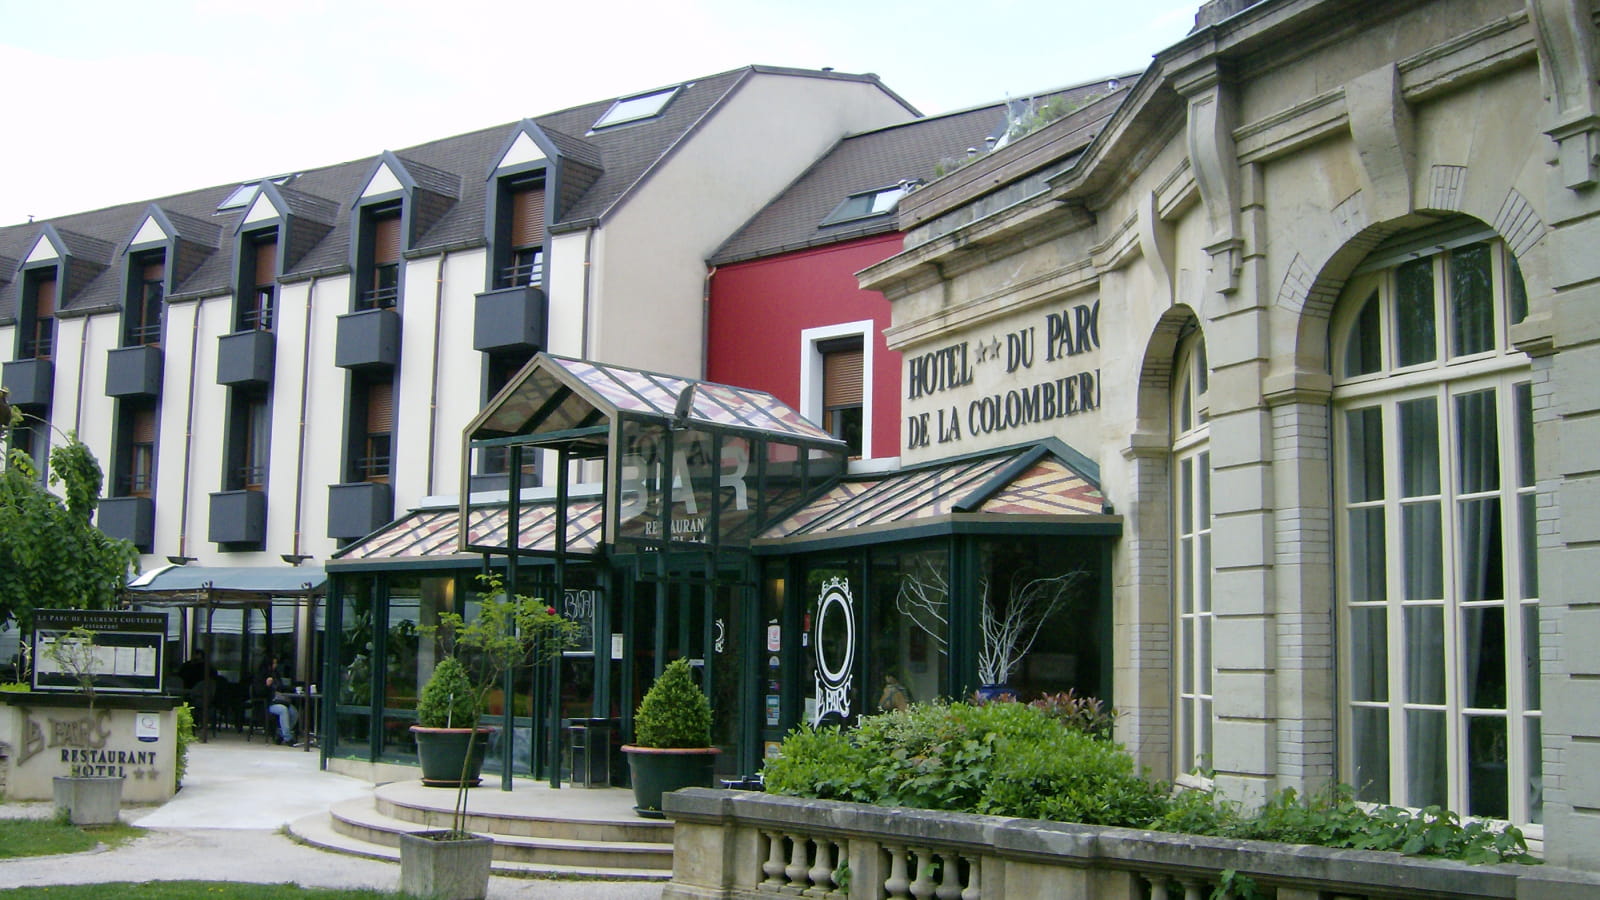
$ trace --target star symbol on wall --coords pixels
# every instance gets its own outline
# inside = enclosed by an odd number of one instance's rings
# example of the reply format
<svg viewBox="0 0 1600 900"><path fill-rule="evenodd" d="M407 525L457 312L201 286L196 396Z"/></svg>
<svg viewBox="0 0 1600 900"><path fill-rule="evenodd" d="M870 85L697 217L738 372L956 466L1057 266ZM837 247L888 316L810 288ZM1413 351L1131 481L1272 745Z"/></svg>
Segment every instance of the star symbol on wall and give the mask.
<svg viewBox="0 0 1600 900"><path fill-rule="evenodd" d="M980 358L986 355L989 358L998 361L1001 352L1000 350L1001 342L996 338L992 338L990 342L986 345L981 345Z"/></svg>

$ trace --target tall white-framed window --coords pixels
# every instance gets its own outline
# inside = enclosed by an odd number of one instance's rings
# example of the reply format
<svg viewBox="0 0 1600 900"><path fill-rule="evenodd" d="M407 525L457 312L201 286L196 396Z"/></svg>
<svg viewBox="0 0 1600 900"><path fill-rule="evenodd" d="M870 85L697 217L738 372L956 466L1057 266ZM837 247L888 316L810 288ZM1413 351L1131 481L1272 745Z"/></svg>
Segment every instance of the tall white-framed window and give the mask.
<svg viewBox="0 0 1600 900"><path fill-rule="evenodd" d="M1437 805L1470 815L1536 825L1542 822L1541 715L1531 374L1528 359L1510 345L1509 327L1526 314L1526 297L1515 259L1491 232L1455 230L1401 238L1377 249L1346 284L1332 322L1334 468L1337 526L1341 714L1340 727L1341 776L1362 800L1419 808Z"/></svg>
<svg viewBox="0 0 1600 900"><path fill-rule="evenodd" d="M1174 367L1171 418L1173 440L1174 598L1176 633L1174 660L1177 692L1175 768L1181 771L1209 772L1213 764L1212 727L1214 702L1212 648L1213 614L1211 586L1211 518L1208 369L1203 335L1191 324L1179 344Z"/></svg>
<svg viewBox="0 0 1600 900"><path fill-rule="evenodd" d="M803 329L800 336L800 410L805 417L851 445L851 456L872 458L873 414L872 386L874 321L865 320ZM851 384L839 384L841 376L853 379Z"/></svg>

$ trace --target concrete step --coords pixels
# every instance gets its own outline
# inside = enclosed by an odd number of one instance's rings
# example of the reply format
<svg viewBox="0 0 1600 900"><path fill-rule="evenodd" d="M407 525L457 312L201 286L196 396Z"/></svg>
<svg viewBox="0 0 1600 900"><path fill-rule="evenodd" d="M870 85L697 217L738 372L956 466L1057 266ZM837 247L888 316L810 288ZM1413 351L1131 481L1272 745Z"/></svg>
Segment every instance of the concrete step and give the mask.
<svg viewBox="0 0 1600 900"><path fill-rule="evenodd" d="M567 814L557 805L547 806L536 815L524 812L482 810L469 799L466 830L482 834L557 838L602 843L672 844L672 825L669 821L640 818L630 813L626 818L590 813L586 815ZM375 809L384 816L430 829L449 828L453 810L447 805L442 808L427 795L419 798L415 792L384 790L385 786L374 794Z"/></svg>
<svg viewBox="0 0 1600 900"><path fill-rule="evenodd" d="M484 834L495 840L493 855L497 865L503 863L518 869L531 867L533 871L572 876L618 878L669 878L672 864L672 846L670 842L611 842L559 837L515 835L471 828L476 833ZM434 824L403 820L381 813L367 797L335 803L324 823L329 830L343 839L342 845L353 846L381 858L398 858L399 835L448 827L448 815L442 823Z"/></svg>

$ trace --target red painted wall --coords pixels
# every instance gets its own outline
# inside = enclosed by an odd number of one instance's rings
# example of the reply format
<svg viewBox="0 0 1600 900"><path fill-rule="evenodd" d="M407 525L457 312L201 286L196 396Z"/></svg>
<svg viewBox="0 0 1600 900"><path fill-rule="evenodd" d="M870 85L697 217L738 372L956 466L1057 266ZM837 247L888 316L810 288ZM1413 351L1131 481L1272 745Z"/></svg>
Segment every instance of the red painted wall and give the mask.
<svg viewBox="0 0 1600 900"><path fill-rule="evenodd" d="M767 391L798 409L800 400L800 335L803 329L871 319L877 323L873 331L872 447L864 452L873 459L899 455L901 354L887 350L882 332L890 323L890 306L880 293L860 290L854 273L891 256L902 247L902 235L896 233L719 267L711 278L707 359L708 380Z"/></svg>

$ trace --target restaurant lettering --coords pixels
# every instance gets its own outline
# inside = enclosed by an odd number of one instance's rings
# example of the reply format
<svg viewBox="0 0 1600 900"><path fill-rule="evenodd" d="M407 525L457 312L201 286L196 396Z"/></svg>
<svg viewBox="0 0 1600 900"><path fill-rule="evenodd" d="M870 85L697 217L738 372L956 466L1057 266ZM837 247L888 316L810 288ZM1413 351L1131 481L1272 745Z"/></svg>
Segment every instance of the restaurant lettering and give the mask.
<svg viewBox="0 0 1600 900"><path fill-rule="evenodd" d="M965 341L907 359L907 400L917 400L974 384L979 374L1030 375L1036 365L1053 364L1099 349L1099 300L1046 314L1042 323L983 340ZM914 449L960 441L964 435L978 436L1041 423L1098 409L1101 402L1100 369L1087 368L996 392L968 401L965 406L953 404L907 416L906 447Z"/></svg>
<svg viewBox="0 0 1600 900"><path fill-rule="evenodd" d="M42 722L25 713L22 720L23 739L17 759L19 767L48 749L47 759L57 755L67 774L74 777L97 776L146 778L155 776L158 753L150 750L124 750L105 746L113 735L110 725L111 712L99 709L93 717L86 715L69 718L46 717Z"/></svg>

